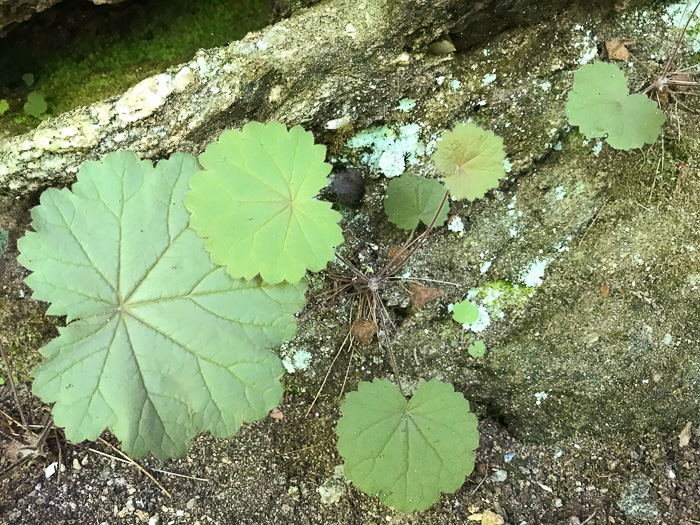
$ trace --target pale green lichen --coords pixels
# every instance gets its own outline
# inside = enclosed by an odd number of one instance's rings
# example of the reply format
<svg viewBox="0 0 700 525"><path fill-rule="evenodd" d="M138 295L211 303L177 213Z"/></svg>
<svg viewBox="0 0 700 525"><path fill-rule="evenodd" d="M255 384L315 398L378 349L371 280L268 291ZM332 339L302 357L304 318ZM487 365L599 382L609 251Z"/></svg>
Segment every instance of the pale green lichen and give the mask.
<svg viewBox="0 0 700 525"><path fill-rule="evenodd" d="M700 20L697 15L688 21L689 16L698 2L695 0L688 0L685 2L681 2L670 5L666 8L664 14L662 14L662 20L670 26L677 29L682 29L688 22L685 38L686 44L692 49L693 53L700 53Z"/></svg>
<svg viewBox="0 0 700 525"><path fill-rule="evenodd" d="M371 174L376 175L382 174L387 177L396 177L405 172L408 165L417 163L419 158L427 153L425 144L419 139L421 129L418 124L409 124L400 127L397 131L387 126L370 128L359 133L347 141L346 146L361 153L360 161L368 166Z"/></svg>
<svg viewBox="0 0 700 525"><path fill-rule="evenodd" d="M551 258L537 258L526 268L519 273L519 278L522 283L529 287L535 287L542 284L545 270L552 260Z"/></svg>
<svg viewBox="0 0 700 525"><path fill-rule="evenodd" d="M416 99L404 98L399 101L399 105L395 108L405 112L408 112L414 108L416 104Z"/></svg>
<svg viewBox="0 0 700 525"><path fill-rule="evenodd" d="M297 350L291 355L287 355L281 360L288 373L293 373L299 370L305 370L311 362L312 354L307 351L301 350Z"/></svg>
<svg viewBox="0 0 700 525"><path fill-rule="evenodd" d="M493 280L485 283L479 287L470 290L467 295L468 299L482 306L489 316L498 319L503 319L508 315L514 314L521 310L533 295L533 288L511 283L505 280Z"/></svg>

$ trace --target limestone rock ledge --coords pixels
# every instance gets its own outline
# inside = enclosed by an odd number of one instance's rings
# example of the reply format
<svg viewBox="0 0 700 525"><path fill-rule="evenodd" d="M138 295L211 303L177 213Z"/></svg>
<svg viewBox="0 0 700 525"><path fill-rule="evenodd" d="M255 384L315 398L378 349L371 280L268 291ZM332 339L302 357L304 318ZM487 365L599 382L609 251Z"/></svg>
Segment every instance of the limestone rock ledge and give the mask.
<svg viewBox="0 0 700 525"><path fill-rule="evenodd" d="M656 172L661 146L626 153L588 143L567 125L563 109L574 71L596 54L596 38L614 33L647 38L638 59L646 60L670 40L655 24L660 14L629 9L625 16L604 21L594 13L534 9L533 13L550 13L549 19L498 33L493 42L468 42L468 20L487 4L453 0L336 0L309 9L227 47L200 52L190 61L143 81L120 96L47 120L33 132L0 142L0 204L16 199L28 204L38 188L71 184L81 163L120 148L132 149L144 158L162 158L176 151L200 152L226 128L239 127L249 120L275 120L313 130L317 140L357 161L343 145L350 136L377 125L414 145L414 151L390 151L387 156L418 172L433 175L424 155L442 130L469 117L503 137L512 170L498 191L473 204L451 203L462 227L436 233L405 269L410 275L459 284L455 289L445 285L445 297L416 312L401 289L385 291L385 301L404 313L393 346L405 386L433 378L452 381L482 413L502 419L519 436L542 441L585 434L608 438L661 431L676 432L697 416L700 330L697 321L700 281L697 266L700 224L700 180L682 176L669 168L700 155L697 127L679 111L681 137L674 131L665 136L666 171ZM291 391L315 394L347 327L347 312L340 307L311 309L301 317L298 335L281 351L293 365L296 355L311 355L309 366L289 374L284 383ZM350 254L370 260L404 237L386 223L382 209L382 179L372 180L360 209L344 209ZM466 331L452 321L446 307L464 298L472 288L492 321L479 332ZM376 349L364 349L352 379L393 375L385 356ZM29 303L11 243L8 262L12 306ZM486 342L487 354L477 361L465 349L475 337ZM330 375L329 399L337 397L345 368ZM433 52L452 32L458 52ZM381 147L367 139L369 158ZM27 225L17 224L10 235L17 238ZM361 165L372 176L378 167Z"/></svg>
<svg viewBox="0 0 700 525"><path fill-rule="evenodd" d="M0 37L2 34L3 30L12 24L26 21L34 14L45 10L59 3L62 0L0 0ZM119 3L125 0L90 0L94 5L111 4Z"/></svg>

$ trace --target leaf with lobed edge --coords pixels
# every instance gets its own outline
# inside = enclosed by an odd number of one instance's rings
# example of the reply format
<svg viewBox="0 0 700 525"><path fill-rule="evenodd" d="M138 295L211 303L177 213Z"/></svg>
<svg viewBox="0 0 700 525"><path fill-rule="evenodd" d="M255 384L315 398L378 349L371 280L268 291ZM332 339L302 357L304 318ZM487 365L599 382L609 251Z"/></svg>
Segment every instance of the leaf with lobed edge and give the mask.
<svg viewBox="0 0 700 525"><path fill-rule="evenodd" d="M385 211L389 220L400 228L407 230L413 229L422 221L427 227L432 221L441 205L446 190L438 181L424 178L408 173L404 173L399 177L391 180L387 186L386 195L384 202ZM448 218L449 205L445 203L433 226L437 227L442 226Z"/></svg>
<svg viewBox="0 0 700 525"><path fill-rule="evenodd" d="M503 163L505 159L505 153L502 139L490 131L485 130L473 123L468 122L457 125L453 131L445 131L442 136L432 157L438 169L445 173L444 184L454 198L472 201L483 197L490 190L498 187L500 179L505 176L505 169Z"/></svg>
<svg viewBox="0 0 700 525"><path fill-rule="evenodd" d="M332 209L330 203L316 200L315 196L327 183L331 166L324 162L326 147L314 144L313 135L297 125L289 130L282 124L250 122L241 130L227 130L199 156L203 169L192 178L190 191L184 201L192 215L191 225L206 241L206 247L215 262L224 266L233 277L250 279L259 274L268 283L297 282L303 278L307 269L320 272L334 256L334 247L344 241L339 224L340 214Z"/></svg>
<svg viewBox="0 0 700 525"><path fill-rule="evenodd" d="M294 313L303 306L305 286L236 280L211 261L200 238L188 227L189 215L182 201L192 175L198 170L194 157L178 153L154 166L126 150L107 155L102 162L85 162L72 189L49 189L41 195L41 204L32 210L32 231L19 241L19 262L33 272L25 281L34 291L33 298L52 303L46 313L67 316L68 326L59 330L60 336L41 349L46 361L34 369L33 392L47 402L55 402L53 413L56 424L65 427L66 437L72 441L94 440L108 427L121 442L124 451L134 458L151 452L160 459L184 454L196 432L209 431L216 437L232 436L243 422L264 418L281 400L283 367L277 355L269 350L291 337L295 330Z"/></svg>
<svg viewBox="0 0 700 525"><path fill-rule="evenodd" d="M644 144L656 142L665 118L654 102L645 95L638 93L629 95L626 76L618 67L609 63L597 62L582 67L574 76L574 85L569 94L565 110L571 124L579 127L580 132L588 138L606 137L607 144L616 149L626 149L641 148Z"/></svg>
<svg viewBox="0 0 700 525"><path fill-rule="evenodd" d="M463 484L466 476L473 471L475 458L474 451L478 446L477 418L469 411L469 404L460 393L454 391L452 385L433 380L422 384L409 401L403 397L396 387L387 380L376 379L371 382L359 382L358 391L348 394L341 408L343 415L337 424L338 450L345 460L344 473L361 491L377 496L386 504L402 512L427 509L438 500L441 492L454 492Z"/></svg>

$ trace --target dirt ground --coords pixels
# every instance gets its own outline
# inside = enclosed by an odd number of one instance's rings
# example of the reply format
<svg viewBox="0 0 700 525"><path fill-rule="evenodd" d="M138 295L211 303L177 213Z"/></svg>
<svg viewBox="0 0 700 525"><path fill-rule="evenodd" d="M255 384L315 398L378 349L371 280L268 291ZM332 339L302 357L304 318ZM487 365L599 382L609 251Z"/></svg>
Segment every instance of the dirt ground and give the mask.
<svg viewBox="0 0 700 525"><path fill-rule="evenodd" d="M124 461L105 442L71 444L50 432L47 456L5 474L0 486L0 521L4 524L81 524L95 523L204 524L208 523L263 524L281 523L298 524L411 524L502 523L514 525L535 524L635 524L650 523L688 525L700 522L700 449L698 437L691 438L689 446L679 447L679 440L648 437L621 453L587 440L570 441L547 447L518 442L499 422L487 418L479 423L481 439L475 470L456 494L444 494L429 511L405 515L386 508L376 499L363 494L334 474L335 467L342 462L335 450L334 426L339 416L337 408L321 405L305 418L309 400L288 395L279 409L284 416L246 425L233 439L215 440L206 434L198 437L187 456L162 463L152 458L138 462L162 485L161 489L140 470ZM59 459L56 436L61 449L62 470L47 477L48 467ZM7 389L3 389L2 409L15 415ZM41 420L45 409L35 402L34 420ZM9 463L3 459L0 468L6 469Z"/></svg>

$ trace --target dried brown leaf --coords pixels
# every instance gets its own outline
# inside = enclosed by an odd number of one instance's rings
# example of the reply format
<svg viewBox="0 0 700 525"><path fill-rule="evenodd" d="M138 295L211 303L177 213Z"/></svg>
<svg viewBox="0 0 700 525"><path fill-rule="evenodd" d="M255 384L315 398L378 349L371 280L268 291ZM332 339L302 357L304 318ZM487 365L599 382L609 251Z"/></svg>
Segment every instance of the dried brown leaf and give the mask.
<svg viewBox="0 0 700 525"><path fill-rule="evenodd" d="M623 38L612 38L614 39L604 42L604 57L613 60L619 60L626 61L631 57L630 49L634 46L635 42L633 39Z"/></svg>
<svg viewBox="0 0 700 525"><path fill-rule="evenodd" d="M692 422L688 422L683 429L679 435L679 447L684 447L688 445L690 441L691 435Z"/></svg>
<svg viewBox="0 0 700 525"><path fill-rule="evenodd" d="M443 296L445 292L440 289L423 286L418 284L415 284L410 287L411 292L413 295L413 306L418 309L422 308L425 304Z"/></svg>
<svg viewBox="0 0 700 525"><path fill-rule="evenodd" d="M352 325L350 331L351 335L361 344L365 344L369 343L378 331L378 326L373 320L356 320Z"/></svg>

